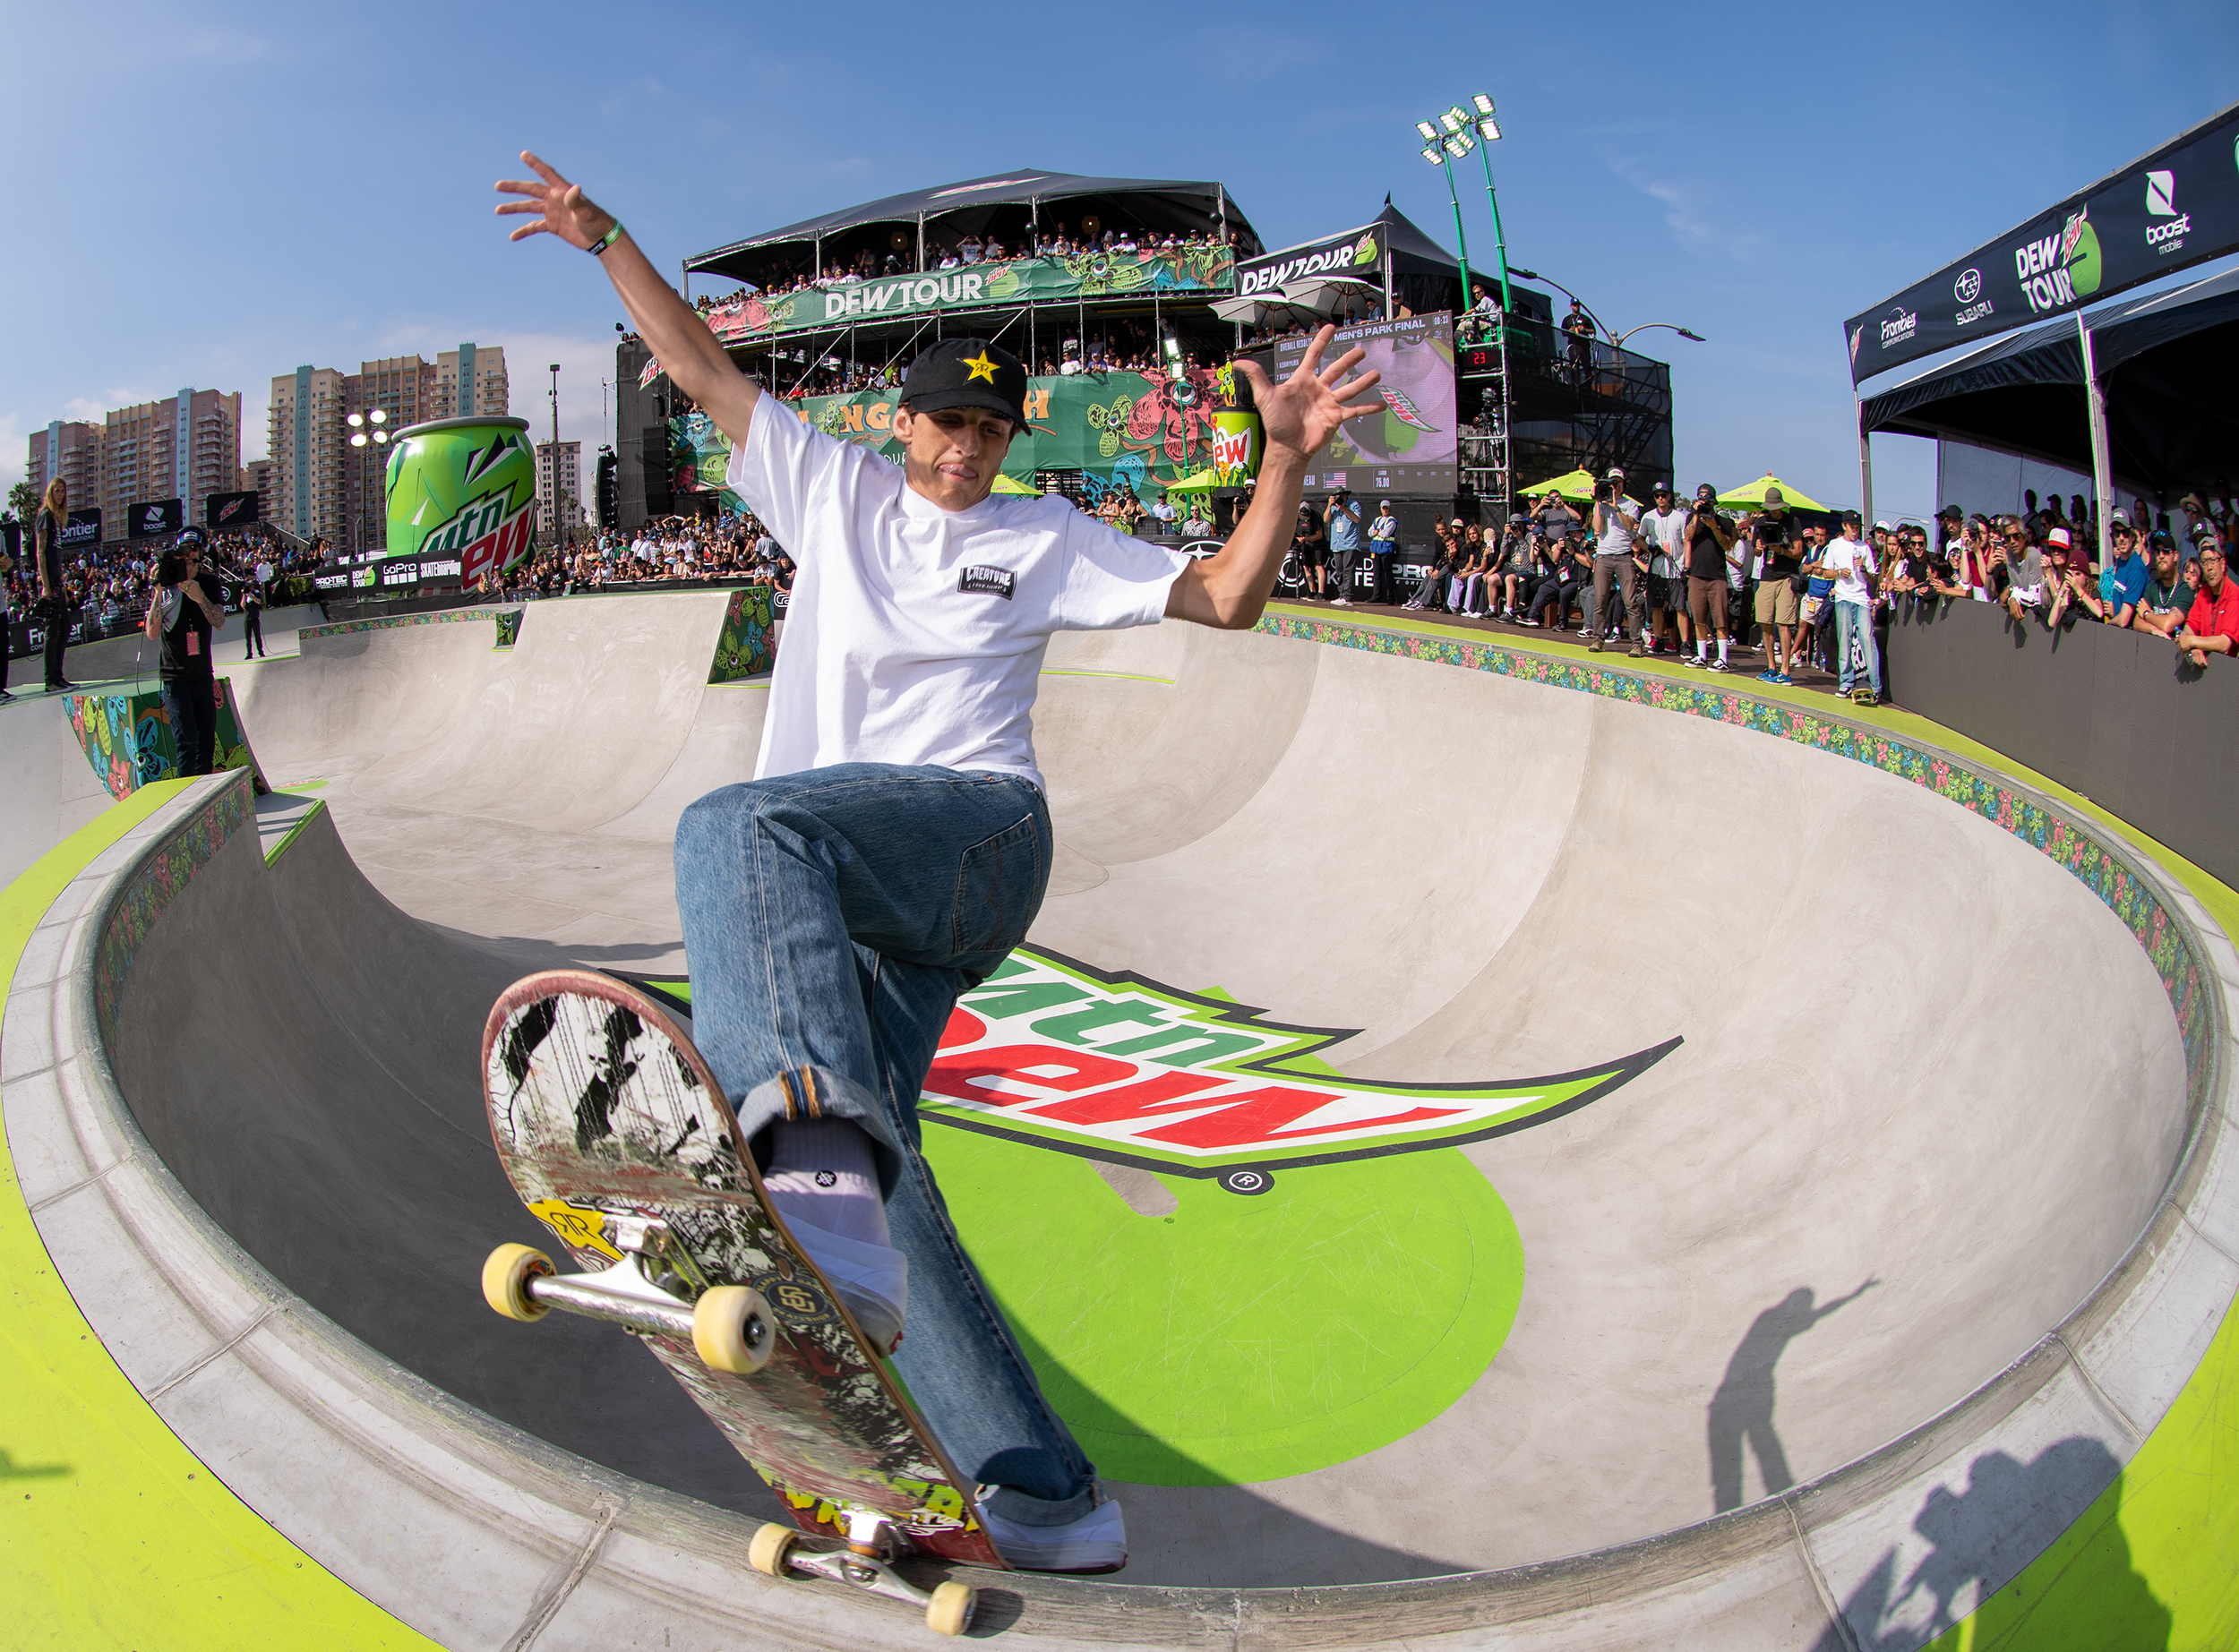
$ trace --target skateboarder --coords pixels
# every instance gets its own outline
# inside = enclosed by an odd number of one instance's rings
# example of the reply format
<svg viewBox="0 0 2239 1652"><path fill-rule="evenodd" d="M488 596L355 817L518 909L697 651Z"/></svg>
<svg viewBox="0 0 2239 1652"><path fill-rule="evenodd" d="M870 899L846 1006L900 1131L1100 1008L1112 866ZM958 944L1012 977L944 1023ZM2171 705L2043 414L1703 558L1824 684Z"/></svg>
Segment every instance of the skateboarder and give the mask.
<svg viewBox="0 0 2239 1652"><path fill-rule="evenodd" d="M1014 1565L1049 1571L1109 1571L1126 1555L1121 1515L1039 1385L957 1237L920 1149L916 1099L956 1001L1025 937L1049 878L1053 836L1031 739L1031 710L1050 634L1183 620L1226 629L1257 623L1287 550L1307 466L1346 419L1384 410L1357 348L1326 364L1327 327L1280 388L1249 360L1236 364L1254 389L1267 443L1254 504L1219 554L1201 561L1111 530L1055 497L990 497L1010 441L1025 425L1025 368L992 342L951 338L927 347L909 368L892 424L904 463L814 431L746 375L615 220L535 155L522 155L537 179L501 181L499 213L530 215L510 238L548 233L599 258L639 331L673 382L732 441L727 482L799 563L753 782L717 790L684 811L674 861L693 997L693 1040L735 1107L774 1203L876 1344L890 1347L913 1397L961 1472L982 1483L990 1534Z"/></svg>

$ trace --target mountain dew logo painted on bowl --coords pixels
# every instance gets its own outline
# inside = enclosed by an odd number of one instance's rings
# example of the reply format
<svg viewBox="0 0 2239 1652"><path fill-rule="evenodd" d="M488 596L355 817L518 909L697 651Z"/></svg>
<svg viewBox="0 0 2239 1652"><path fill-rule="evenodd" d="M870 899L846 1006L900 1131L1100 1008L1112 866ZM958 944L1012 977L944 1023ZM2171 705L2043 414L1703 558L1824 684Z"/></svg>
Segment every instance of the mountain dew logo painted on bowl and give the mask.
<svg viewBox="0 0 2239 1652"><path fill-rule="evenodd" d="M1625 1083L1676 1048L1679 1040L1578 1071L1550 1076L1466 1083L1409 1083L1350 1079L1317 1057L1351 1032L1279 1024L1233 1001L1178 991L1130 974L1109 977L1051 952L1023 947L955 1009L923 1088L921 1114L944 1124L1114 1163L1218 1181L1235 1194L1263 1193L1277 1170L1460 1144L1530 1126L1575 1110Z"/></svg>
<svg viewBox="0 0 2239 1652"><path fill-rule="evenodd" d="M459 561L461 583L470 586L485 572L502 572L527 555L533 546L536 470L525 420L509 417L438 420L400 432L387 468L388 554Z"/></svg>
<svg viewBox="0 0 2239 1652"><path fill-rule="evenodd" d="M1130 973L1107 974L1041 948L1022 946L955 1010L923 1091L924 1145L955 1220L1053 1406L1105 1477L1145 1485L1209 1485L1278 1480L1348 1460L1404 1438L1438 1417L1486 1374L1514 1323L1527 1281L1522 1236L1499 1192L1463 1146L1561 1118L1629 1082L1680 1041L1558 1076L1457 1084L1370 1082L1343 1075L1318 1057L1350 1033L1280 1024L1220 996L1177 991Z"/></svg>

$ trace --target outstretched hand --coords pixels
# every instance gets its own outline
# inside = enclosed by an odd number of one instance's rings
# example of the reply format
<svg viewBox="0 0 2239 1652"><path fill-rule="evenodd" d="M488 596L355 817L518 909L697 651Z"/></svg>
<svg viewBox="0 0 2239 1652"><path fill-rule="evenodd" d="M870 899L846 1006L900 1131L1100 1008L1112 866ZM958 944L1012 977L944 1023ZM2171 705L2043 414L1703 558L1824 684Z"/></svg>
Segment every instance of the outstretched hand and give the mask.
<svg viewBox="0 0 2239 1652"><path fill-rule="evenodd" d="M578 185L572 184L532 152L523 150L520 158L537 174L537 181L510 179L498 181L494 186L499 192L529 198L499 204L494 210L499 216L536 214L536 220L514 227L508 239L516 242L538 233L552 233L577 248L588 251L613 225L613 218L589 201Z"/></svg>
<svg viewBox="0 0 2239 1652"><path fill-rule="evenodd" d="M1370 393L1380 381L1380 372L1370 371L1347 381L1344 376L1366 358L1364 350L1355 347L1325 368L1319 359L1334 337L1334 325L1325 325L1309 343L1296 370L1278 387L1256 360L1240 359L1235 364L1250 383L1269 449L1284 449L1301 459L1311 459L1347 420L1385 410L1383 398Z"/></svg>

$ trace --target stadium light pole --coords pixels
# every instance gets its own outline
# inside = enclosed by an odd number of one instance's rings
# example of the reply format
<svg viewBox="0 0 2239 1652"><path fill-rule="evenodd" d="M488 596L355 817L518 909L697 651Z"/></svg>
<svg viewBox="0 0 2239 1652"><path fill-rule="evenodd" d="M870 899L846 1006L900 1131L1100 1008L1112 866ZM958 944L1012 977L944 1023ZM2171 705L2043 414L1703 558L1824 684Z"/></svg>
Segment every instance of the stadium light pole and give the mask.
<svg viewBox="0 0 2239 1652"><path fill-rule="evenodd" d="M1419 120L1414 126L1424 145L1420 150L1425 159L1444 168L1448 181L1457 236L1461 280L1461 312L1466 312L1471 304L1466 242L1456 189L1452 175L1451 161L1467 153L1471 141L1461 133L1462 120L1458 107L1439 117L1441 123L1453 123L1443 130L1428 120Z"/></svg>
<svg viewBox="0 0 2239 1652"><path fill-rule="evenodd" d="M346 424L349 429L348 446L359 450L361 511L367 496L365 465L368 458L379 458L390 439L390 433L384 427L388 419L385 410L376 407L365 414L351 413L347 416ZM363 519L357 525L360 542L356 553L362 559L365 555Z"/></svg>
<svg viewBox="0 0 2239 1652"><path fill-rule="evenodd" d="M560 371L560 364L550 364L548 370L551 375L550 406L552 435L548 454L548 467L552 501L553 543L555 546L563 544L565 527L562 517L558 474L557 376Z"/></svg>
<svg viewBox="0 0 2239 1652"><path fill-rule="evenodd" d="M1473 124L1480 142L1480 152L1485 173L1492 219L1496 233L1497 252L1501 278L1501 301L1504 312L1509 312L1511 295L1508 267L1506 257L1505 236L1494 182L1489 165L1489 144L1503 136L1495 116L1495 102L1488 95L1481 92L1473 95L1472 101L1476 113Z"/></svg>

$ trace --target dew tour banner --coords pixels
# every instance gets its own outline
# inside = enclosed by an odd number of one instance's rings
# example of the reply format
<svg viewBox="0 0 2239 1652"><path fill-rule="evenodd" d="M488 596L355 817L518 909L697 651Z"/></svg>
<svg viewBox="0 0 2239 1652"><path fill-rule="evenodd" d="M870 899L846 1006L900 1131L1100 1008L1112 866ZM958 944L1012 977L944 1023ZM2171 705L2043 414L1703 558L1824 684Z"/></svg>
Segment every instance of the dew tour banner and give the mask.
<svg viewBox="0 0 2239 1652"><path fill-rule="evenodd" d="M2169 273L2239 250L2239 105L1960 259L1881 305L1845 323L1854 384L1901 364L2063 313Z"/></svg>
<svg viewBox="0 0 2239 1652"><path fill-rule="evenodd" d="M1351 1032L1279 1024L1233 1001L1178 991L1131 973L1107 975L1053 952L1025 946L957 1004L923 1087L921 1114L938 1122L1109 1162L1217 1181L1231 1194L1260 1194L1283 1169L1456 1145L1523 1129L1574 1111L1629 1082L1677 1046L1677 1040L1566 1074L1471 1083L1392 1083L1347 1078L1318 1057Z"/></svg>
<svg viewBox="0 0 2239 1652"><path fill-rule="evenodd" d="M1224 485L1239 485L1257 470L1259 449L1257 417L1236 415L1235 383L1231 368L1193 369L1178 379L1162 372L1041 376L1030 380L1026 400L1027 429L1015 439L1005 459L1005 474L1029 484L1036 471L1078 471L1092 508L1108 490L1124 485L1146 501L1154 488L1217 466ZM897 392L887 389L784 403L817 429L868 447L898 464L903 448L890 432ZM730 449L727 440L705 415L696 412L671 421L673 485L682 491L716 492L730 509L744 507L724 485ZM1239 427L1222 431L1223 415ZM1447 400L1453 394L1449 364Z"/></svg>
<svg viewBox="0 0 2239 1652"><path fill-rule="evenodd" d="M1293 282L1346 276L1379 281L1386 250L1380 241L1378 225L1239 263L1235 274L1235 290L1240 296L1254 295Z"/></svg>
<svg viewBox="0 0 2239 1652"><path fill-rule="evenodd" d="M205 504L205 526L213 529L230 529L258 520L260 516L260 495L254 491L218 493L208 496Z"/></svg>
<svg viewBox="0 0 2239 1652"><path fill-rule="evenodd" d="M184 527L184 505L179 498L137 501L129 504L127 515L127 536L134 539L177 534Z"/></svg>
<svg viewBox="0 0 2239 1652"><path fill-rule="evenodd" d="M783 295L748 295L707 313L704 319L725 345L734 348L762 338L985 306L1065 302L1157 292L1226 292L1236 270L1231 249L1207 244L1169 251L1112 252L970 265L953 270L817 287ZM661 369L649 358L640 374L640 386L649 385Z"/></svg>
<svg viewBox="0 0 2239 1652"><path fill-rule="evenodd" d="M1377 370L1385 412L1351 420L1334 438L1303 483L1308 494L1327 493L1343 487L1355 493L1441 498L1453 496L1457 485L1457 404L1452 317L1442 313L1360 323L1338 329L1324 362L1333 361L1356 345L1367 353L1360 371ZM1311 338L1300 336L1281 341L1259 360L1278 384L1297 368Z"/></svg>
<svg viewBox="0 0 2239 1652"><path fill-rule="evenodd" d="M395 561L382 565L379 584L402 584L452 577L471 586L485 573L502 574L533 550L536 469L525 419L495 416L475 422L447 420L408 427L396 437L386 470L387 546Z"/></svg>

